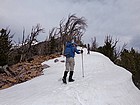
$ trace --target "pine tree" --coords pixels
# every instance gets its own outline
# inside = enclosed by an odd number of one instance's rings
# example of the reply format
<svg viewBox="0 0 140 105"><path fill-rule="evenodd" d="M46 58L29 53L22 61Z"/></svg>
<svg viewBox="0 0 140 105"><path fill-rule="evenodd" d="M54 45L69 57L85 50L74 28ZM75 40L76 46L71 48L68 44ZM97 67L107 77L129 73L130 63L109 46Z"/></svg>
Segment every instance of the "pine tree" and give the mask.
<svg viewBox="0 0 140 105"><path fill-rule="evenodd" d="M116 46L118 42L117 38L115 41L111 38L113 37L107 36L105 40L104 45L103 47L99 47L98 50L100 52L106 56L110 58L110 60L114 62L117 58L118 57L116 51Z"/></svg>
<svg viewBox="0 0 140 105"><path fill-rule="evenodd" d="M4 65L8 64L8 55L10 50L12 46L11 41L12 36L10 36L10 31L6 30L8 29L4 30L6 29L1 29L0 32L0 66L4 66Z"/></svg>

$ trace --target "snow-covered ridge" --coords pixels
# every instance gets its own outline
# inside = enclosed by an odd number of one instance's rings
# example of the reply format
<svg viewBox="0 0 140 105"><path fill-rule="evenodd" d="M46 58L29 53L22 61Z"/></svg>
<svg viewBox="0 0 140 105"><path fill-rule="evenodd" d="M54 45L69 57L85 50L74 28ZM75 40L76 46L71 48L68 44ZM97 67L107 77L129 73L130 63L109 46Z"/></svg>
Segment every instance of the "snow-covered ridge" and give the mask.
<svg viewBox="0 0 140 105"><path fill-rule="evenodd" d="M67 85L63 84L62 83L61 79L65 68L65 63L59 62L66 59L62 56L58 58L56 58L60 61L56 63L54 63L54 59L47 61L43 62L43 64L46 64L50 66L50 68L44 69L44 75L41 76L24 83L16 85L10 88L2 90L0 90L0 105L140 105L140 101L139 100L140 96L140 92L135 86L132 81L131 73L126 70L123 68L118 66L111 62L108 58L101 54L96 52L91 52L90 56L87 53L85 48L84 51L84 70L85 76L83 79L82 74L82 58L81 54L75 56L75 64L76 62L74 76L75 82L73 83L68 83Z"/></svg>

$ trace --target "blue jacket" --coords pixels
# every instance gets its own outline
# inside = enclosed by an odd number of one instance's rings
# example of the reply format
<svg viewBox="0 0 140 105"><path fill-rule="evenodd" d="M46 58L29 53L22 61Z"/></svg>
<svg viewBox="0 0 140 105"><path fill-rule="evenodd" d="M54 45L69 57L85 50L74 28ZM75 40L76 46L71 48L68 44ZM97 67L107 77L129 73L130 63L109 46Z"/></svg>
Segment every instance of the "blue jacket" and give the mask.
<svg viewBox="0 0 140 105"><path fill-rule="evenodd" d="M66 47L64 53L64 54L66 57L67 58L73 57L74 59L75 55L75 51L77 54L80 54L80 50L76 50L78 49L72 44L74 43L67 42Z"/></svg>

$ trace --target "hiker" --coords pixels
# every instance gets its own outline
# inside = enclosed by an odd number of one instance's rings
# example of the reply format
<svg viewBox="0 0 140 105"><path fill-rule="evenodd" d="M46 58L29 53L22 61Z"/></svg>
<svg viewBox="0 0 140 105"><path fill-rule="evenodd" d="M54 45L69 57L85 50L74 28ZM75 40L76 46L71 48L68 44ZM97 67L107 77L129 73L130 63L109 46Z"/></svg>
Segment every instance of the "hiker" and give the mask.
<svg viewBox="0 0 140 105"><path fill-rule="evenodd" d="M90 54L90 44L88 44L87 49L88 53L86 54Z"/></svg>
<svg viewBox="0 0 140 105"><path fill-rule="evenodd" d="M73 80L72 78L74 71L74 67L75 63L74 59L75 55L75 51L77 54L83 53L83 50L77 50L76 46L77 48L77 44L75 43L67 42L66 45L65 52L64 50L64 55L66 58L66 65L65 63L66 68L64 72L64 75L62 79L63 83L67 84L66 78L69 71L69 77L68 81L70 82L74 82L74 78Z"/></svg>

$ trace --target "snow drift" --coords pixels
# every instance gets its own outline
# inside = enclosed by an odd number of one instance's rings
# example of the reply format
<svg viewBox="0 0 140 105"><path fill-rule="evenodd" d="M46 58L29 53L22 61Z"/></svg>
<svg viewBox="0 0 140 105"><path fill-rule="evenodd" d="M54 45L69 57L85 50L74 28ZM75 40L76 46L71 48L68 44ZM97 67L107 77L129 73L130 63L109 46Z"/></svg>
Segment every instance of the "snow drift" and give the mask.
<svg viewBox="0 0 140 105"><path fill-rule="evenodd" d="M63 74L63 72L65 68L65 63L61 62L61 61L66 59L63 56L58 58L59 62L54 63L54 59L47 61L43 62L43 64L46 64L50 66L50 68L44 69L44 75L38 77L24 83L19 84L9 88L8 89L0 90L0 105L139 105L140 103L140 92L135 86L132 81L132 74L123 68L118 66L111 62L108 58L101 54L96 52L91 52L90 56L87 53L85 48L84 50L84 70L85 76L83 79L82 74L82 62L81 55L76 55L75 60L76 65L75 66L75 71L74 76L75 82L71 83L69 83L66 85L62 83L61 78Z"/></svg>

